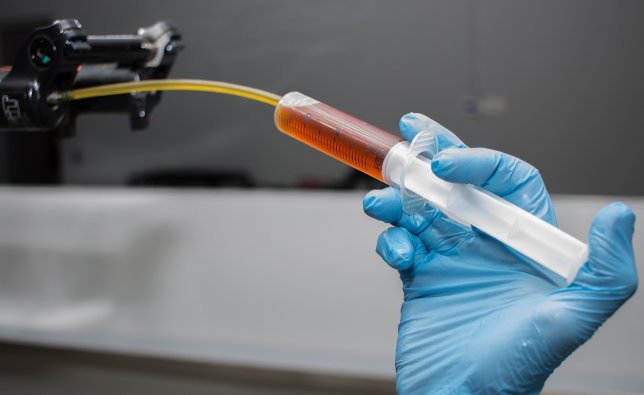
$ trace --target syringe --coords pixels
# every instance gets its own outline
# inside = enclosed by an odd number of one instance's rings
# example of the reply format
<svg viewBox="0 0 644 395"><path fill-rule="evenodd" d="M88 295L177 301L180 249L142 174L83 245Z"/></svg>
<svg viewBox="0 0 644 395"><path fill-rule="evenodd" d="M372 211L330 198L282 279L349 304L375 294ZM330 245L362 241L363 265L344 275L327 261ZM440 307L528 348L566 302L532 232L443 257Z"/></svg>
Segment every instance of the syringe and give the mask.
<svg viewBox="0 0 644 395"><path fill-rule="evenodd" d="M217 81L189 80L148 80L98 86L53 93L49 99L52 105L66 101L144 91L165 90L182 90L203 91L240 96L275 106L275 124L279 130L355 168L400 190L406 212L413 212L427 202L461 224L475 227L571 282L588 257L587 245L548 223L499 197L474 186L447 182L433 175L429 156L437 149L436 138L431 127L417 135L411 143L336 109L297 92L291 92L281 97L265 91L245 86Z"/></svg>
<svg viewBox="0 0 644 395"><path fill-rule="evenodd" d="M406 209L412 210L426 201L453 219L467 226L473 226L535 261L571 282L588 257L587 245L552 225L495 195L471 185L456 184L444 181L433 174L430 159L422 154L436 150L435 137L431 129L418 134L411 143L298 92L290 92L282 97L275 110L275 124L279 130L320 151L390 185L400 189L404 199L403 204Z"/></svg>

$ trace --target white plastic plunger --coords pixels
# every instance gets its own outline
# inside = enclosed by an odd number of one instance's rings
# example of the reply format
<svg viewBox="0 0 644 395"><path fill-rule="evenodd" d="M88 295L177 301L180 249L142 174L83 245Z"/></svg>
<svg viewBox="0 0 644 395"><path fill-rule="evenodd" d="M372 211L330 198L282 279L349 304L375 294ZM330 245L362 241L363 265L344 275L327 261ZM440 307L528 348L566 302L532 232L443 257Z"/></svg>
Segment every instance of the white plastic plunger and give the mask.
<svg viewBox="0 0 644 395"><path fill-rule="evenodd" d="M475 227L566 279L567 283L572 282L578 271L588 258L588 250L587 245L539 218L493 194L472 185L458 184L447 182L434 175L431 168L431 159L438 148L436 136L431 129L419 133L411 143L401 142L390 150L383 164L383 175L388 184L399 188L403 199L403 209L410 214L419 211L427 202L451 218L467 226Z"/></svg>

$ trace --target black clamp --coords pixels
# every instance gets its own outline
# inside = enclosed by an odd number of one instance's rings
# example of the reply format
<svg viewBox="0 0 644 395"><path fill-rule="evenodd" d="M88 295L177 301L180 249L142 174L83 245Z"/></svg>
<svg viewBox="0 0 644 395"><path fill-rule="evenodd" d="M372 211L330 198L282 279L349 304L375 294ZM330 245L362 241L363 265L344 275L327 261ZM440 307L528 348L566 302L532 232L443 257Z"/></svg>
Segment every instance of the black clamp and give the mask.
<svg viewBox="0 0 644 395"><path fill-rule="evenodd" d="M135 35L114 35L100 36L86 35L77 19L57 20L49 26L35 30L22 46L10 71L0 73L0 130L55 131L60 137L74 135L76 116L81 113L96 112L129 113L132 130L144 129L148 124L150 112L161 100L161 92L145 92L89 99L52 105L48 100L51 94L72 89L113 83L166 78L182 45L180 33L167 22L159 22L149 28L140 28Z"/></svg>

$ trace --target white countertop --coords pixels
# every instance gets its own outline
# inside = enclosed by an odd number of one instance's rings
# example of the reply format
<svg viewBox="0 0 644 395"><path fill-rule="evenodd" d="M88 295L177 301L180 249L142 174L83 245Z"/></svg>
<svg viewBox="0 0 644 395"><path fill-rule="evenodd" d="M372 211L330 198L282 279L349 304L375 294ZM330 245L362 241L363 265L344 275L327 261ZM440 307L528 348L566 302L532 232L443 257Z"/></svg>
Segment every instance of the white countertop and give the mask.
<svg viewBox="0 0 644 395"><path fill-rule="evenodd" d="M401 294L398 277L374 252L377 235L385 226L363 215L361 207L362 193L225 190L172 190L80 188L0 188L0 339L4 340L197 360L363 376L392 377L394 373L394 349ZM547 388L585 388L644 392L643 296L639 293L628 303L553 375ZM583 241L595 211L614 198L559 196L554 198L561 227ZM644 231L641 220L636 224L636 253L642 273ZM624 199L644 219L644 199Z"/></svg>

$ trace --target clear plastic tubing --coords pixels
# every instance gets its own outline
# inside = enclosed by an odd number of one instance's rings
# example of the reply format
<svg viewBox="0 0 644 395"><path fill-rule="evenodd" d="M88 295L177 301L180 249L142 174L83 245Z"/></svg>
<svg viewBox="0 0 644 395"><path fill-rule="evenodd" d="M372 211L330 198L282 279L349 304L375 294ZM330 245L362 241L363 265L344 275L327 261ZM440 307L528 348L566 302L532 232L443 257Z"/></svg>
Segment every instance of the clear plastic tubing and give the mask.
<svg viewBox="0 0 644 395"><path fill-rule="evenodd" d="M275 110L275 122L278 129L284 133L373 177L401 190L406 208L418 206L415 201L419 199L430 204L462 224L475 227L564 278L568 284L574 279L578 271L588 258L587 245L548 223L497 196L474 186L450 183L436 177L431 171L431 159L423 154L431 150L431 133L420 133L411 144L396 136L298 92L290 92L282 97Z"/></svg>

